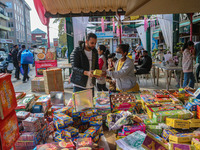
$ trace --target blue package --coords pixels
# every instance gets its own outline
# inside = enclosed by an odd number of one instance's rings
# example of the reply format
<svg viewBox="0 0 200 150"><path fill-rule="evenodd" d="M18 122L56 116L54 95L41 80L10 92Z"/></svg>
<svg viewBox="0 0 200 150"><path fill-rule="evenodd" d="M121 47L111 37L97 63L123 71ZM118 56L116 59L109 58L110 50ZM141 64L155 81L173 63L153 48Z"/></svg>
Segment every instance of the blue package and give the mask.
<svg viewBox="0 0 200 150"><path fill-rule="evenodd" d="M32 113L41 113L42 111L42 106L40 105L34 105L32 108Z"/></svg>

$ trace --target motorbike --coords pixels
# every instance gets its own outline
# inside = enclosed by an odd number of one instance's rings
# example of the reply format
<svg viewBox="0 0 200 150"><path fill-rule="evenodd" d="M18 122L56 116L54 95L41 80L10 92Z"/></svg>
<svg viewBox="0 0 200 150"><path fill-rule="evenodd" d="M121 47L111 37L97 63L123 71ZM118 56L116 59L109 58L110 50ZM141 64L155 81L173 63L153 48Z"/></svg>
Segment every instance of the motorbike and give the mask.
<svg viewBox="0 0 200 150"><path fill-rule="evenodd" d="M5 58L1 57L0 58L0 73L7 73L8 62Z"/></svg>

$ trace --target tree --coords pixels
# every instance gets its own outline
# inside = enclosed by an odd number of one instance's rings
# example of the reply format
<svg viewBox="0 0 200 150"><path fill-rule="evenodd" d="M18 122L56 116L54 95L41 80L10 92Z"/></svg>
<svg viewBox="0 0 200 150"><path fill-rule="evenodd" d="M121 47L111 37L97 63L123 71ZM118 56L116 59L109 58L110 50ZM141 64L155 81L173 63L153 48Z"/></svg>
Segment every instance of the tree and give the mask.
<svg viewBox="0 0 200 150"><path fill-rule="evenodd" d="M66 28L64 26L65 22L65 18L58 18L56 19L55 19L53 23L58 23L59 22L58 28L58 32L59 42L60 46L66 46L67 44L67 35L64 28Z"/></svg>

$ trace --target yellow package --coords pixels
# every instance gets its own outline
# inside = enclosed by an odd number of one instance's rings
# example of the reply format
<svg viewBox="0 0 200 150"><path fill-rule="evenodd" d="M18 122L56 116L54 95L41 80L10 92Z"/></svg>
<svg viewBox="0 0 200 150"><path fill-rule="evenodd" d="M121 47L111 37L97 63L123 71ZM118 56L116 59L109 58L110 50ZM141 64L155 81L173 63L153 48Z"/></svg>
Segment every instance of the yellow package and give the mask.
<svg viewBox="0 0 200 150"><path fill-rule="evenodd" d="M199 139L197 139L193 138L191 143L195 148L196 150L200 150L200 143Z"/></svg>
<svg viewBox="0 0 200 150"><path fill-rule="evenodd" d="M190 124L190 128L199 128L200 126L200 119L191 119L189 120Z"/></svg>
<svg viewBox="0 0 200 150"><path fill-rule="evenodd" d="M191 133L187 133L185 134L181 134L173 135L169 135L169 140L170 142L183 143L187 143L191 142L192 139L195 135Z"/></svg>
<svg viewBox="0 0 200 150"><path fill-rule="evenodd" d="M98 70L96 69L93 73L93 75L100 76L102 75L102 70Z"/></svg>
<svg viewBox="0 0 200 150"><path fill-rule="evenodd" d="M166 125L170 126L174 128L185 129L189 129L190 127L190 122L187 120L178 119L170 118L166 118Z"/></svg>

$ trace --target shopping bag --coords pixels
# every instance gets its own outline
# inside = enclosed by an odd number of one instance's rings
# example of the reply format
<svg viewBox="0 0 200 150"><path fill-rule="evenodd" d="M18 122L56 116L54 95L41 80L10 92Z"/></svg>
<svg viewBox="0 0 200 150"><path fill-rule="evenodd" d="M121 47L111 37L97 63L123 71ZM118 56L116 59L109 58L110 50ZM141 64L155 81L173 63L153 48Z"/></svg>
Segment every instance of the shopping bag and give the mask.
<svg viewBox="0 0 200 150"><path fill-rule="evenodd" d="M24 75L24 71L22 66L20 66L20 72L23 76ZM28 74L30 71L30 67L28 67Z"/></svg>
<svg viewBox="0 0 200 150"><path fill-rule="evenodd" d="M33 58L34 60L33 55L29 50L28 50L24 50L21 55L21 64L33 64Z"/></svg>
<svg viewBox="0 0 200 150"><path fill-rule="evenodd" d="M14 70L14 66L13 63L9 63L7 69L9 71L10 71Z"/></svg>

